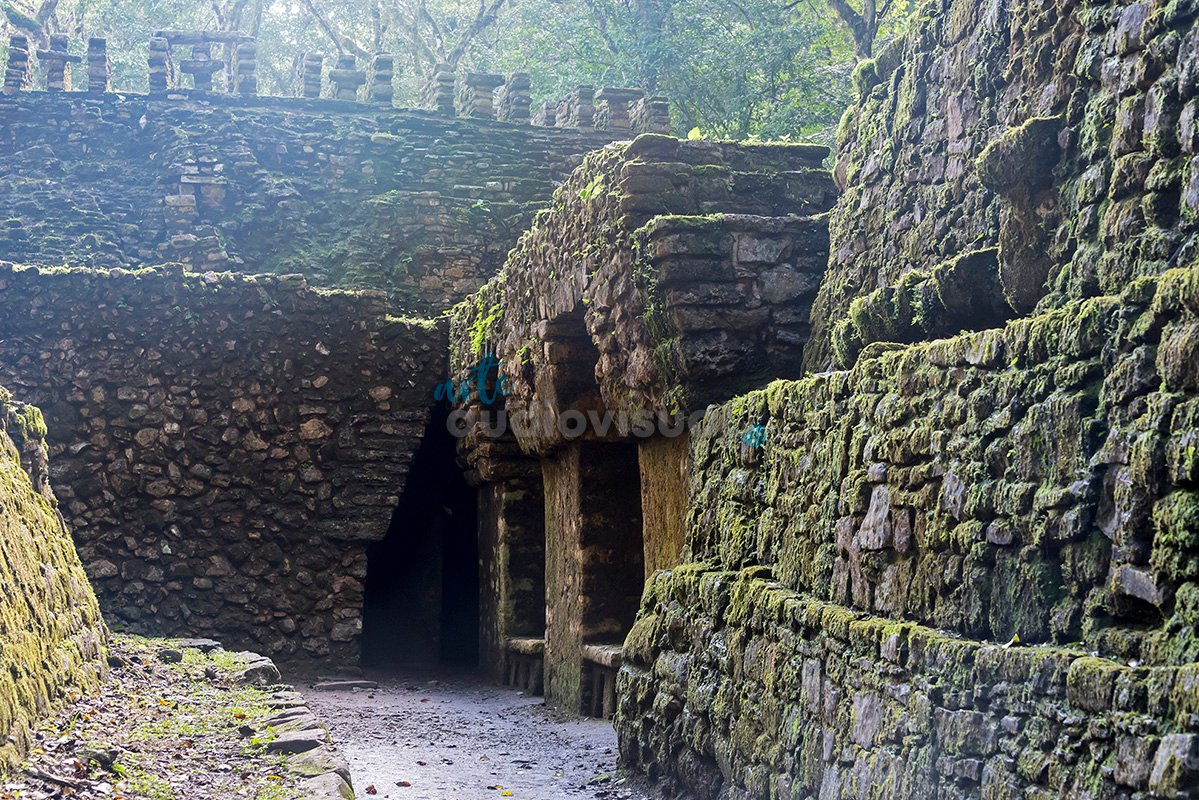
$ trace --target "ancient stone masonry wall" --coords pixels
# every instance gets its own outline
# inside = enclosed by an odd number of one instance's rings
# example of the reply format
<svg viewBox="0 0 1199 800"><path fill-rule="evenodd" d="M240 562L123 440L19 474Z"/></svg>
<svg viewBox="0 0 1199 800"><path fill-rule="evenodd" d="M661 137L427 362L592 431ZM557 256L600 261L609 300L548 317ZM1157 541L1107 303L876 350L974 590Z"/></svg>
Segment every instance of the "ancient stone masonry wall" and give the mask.
<svg viewBox="0 0 1199 800"><path fill-rule="evenodd" d="M315 285L388 289L402 310L424 312L447 308L493 275L533 214L586 152L611 141L613 133L536 128L335 101L292 98L244 98L185 91L151 97L124 94L26 93L0 97L0 258L28 264L136 267L177 260L200 270L235 270L250 273L302 273Z"/></svg>
<svg viewBox="0 0 1199 800"><path fill-rule="evenodd" d="M800 375L799 357L807 332L807 313L828 253L824 213L834 200L829 175L818 166L826 150L806 145L761 146L681 141L648 135L592 154L555 194L552 207L540 213L496 279L454 310L451 335L452 371L463 377L485 351L496 353L510 382L509 410L536 415L569 407L567 371L586 384L598 380L604 405L614 411L702 409L712 399L767 382L771 376ZM532 450L552 444L534 433L520 442Z"/></svg>
<svg viewBox="0 0 1199 800"><path fill-rule="evenodd" d="M1131 279L1191 262L1199 222L1198 31L1194 3L1171 0L1128 2L930 0L915 14L913 31L858 69L859 100L843 117L835 174L845 193L832 218L832 266L813 314L814 334L806 356L812 370L850 364L870 341L915 341L992 326L1004 318L1061 305L1075 298L1117 293ZM962 255L985 251L969 263L976 295L966 308L951 268Z"/></svg>
<svg viewBox="0 0 1199 800"><path fill-rule="evenodd" d="M1181 796L1199 783L1199 515L1199 468L1195 445L1199 399L1199 270L1192 267L1134 281L1123 294L1081 301L995 329L915 346L872 346L851 370L778 383L712 410L692 436L691 497L683 567L655 578L626 646L619 727L626 761L692 787L725 783L729 797L1077 797ZM746 442L745 430L763 425L763 438Z"/></svg>
<svg viewBox="0 0 1199 800"><path fill-rule="evenodd" d="M286 659L315 655L355 662L361 621L367 544L386 534L415 449L427 426L433 388L445 371L444 336L432 323L393 318L384 294L311 289L298 277L246 277L229 274L184 274L178 267L135 271L43 270L0 264L0 379L41 405L51 426L50 445L61 506L79 544L81 555L113 622L136 631L210 636Z"/></svg>
<svg viewBox="0 0 1199 800"><path fill-rule="evenodd" d="M30 746L32 727L70 695L78 695L96 688L105 671L103 647L107 636L96 599L62 519L49 483L45 423L38 409L15 401L7 389L0 388L0 777L15 765Z"/></svg>
<svg viewBox="0 0 1199 800"><path fill-rule="evenodd" d="M686 444L682 413L784 375L799 376L809 309L827 258L826 210L833 201L831 177L820 165L825 149L800 145L764 146L679 141L661 135L645 135L589 155L537 216L498 276L450 314L450 371L465 411L460 458L489 501L481 507L481 542L500 542L495 556L484 563L485 585L496 592L496 604L483 607L485 663L504 664L503 639L511 639L518 669L536 662L532 688L541 687L542 662L547 703L572 713L610 714L611 678L647 572L676 562L682 539L681 510L685 504ZM559 424L571 415L589 415L589 429L568 437ZM655 428L653 416L673 417L671 436ZM524 538L535 531L545 547L534 554ZM500 501L515 496L545 498L541 505ZM534 610L528 589L542 589L544 601Z"/></svg>

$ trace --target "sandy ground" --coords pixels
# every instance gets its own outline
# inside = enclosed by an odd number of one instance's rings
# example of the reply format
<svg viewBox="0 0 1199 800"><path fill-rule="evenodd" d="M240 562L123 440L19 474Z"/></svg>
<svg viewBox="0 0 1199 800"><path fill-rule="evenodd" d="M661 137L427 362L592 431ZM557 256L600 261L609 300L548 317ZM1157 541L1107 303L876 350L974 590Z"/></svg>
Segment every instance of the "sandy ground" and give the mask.
<svg viewBox="0 0 1199 800"><path fill-rule="evenodd" d="M610 723L597 720L567 720L546 709L541 697L528 697L510 688L490 686L474 675L442 676L432 680L420 674L385 676L370 674L364 676L379 683L378 690L312 691L309 680L291 676L317 716L328 725L334 741L351 766L355 791L360 800L373 796L403 800L482 800L508 796L525 800L559 800L563 798L602 798L606 800L649 800L643 788L633 786L616 773L616 738Z"/></svg>

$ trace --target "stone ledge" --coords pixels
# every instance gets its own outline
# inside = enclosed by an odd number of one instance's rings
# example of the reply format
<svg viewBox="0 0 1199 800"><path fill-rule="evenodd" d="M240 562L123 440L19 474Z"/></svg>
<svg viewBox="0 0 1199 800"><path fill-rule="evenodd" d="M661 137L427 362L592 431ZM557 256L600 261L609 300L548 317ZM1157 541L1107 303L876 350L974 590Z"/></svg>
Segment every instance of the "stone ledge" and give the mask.
<svg viewBox="0 0 1199 800"><path fill-rule="evenodd" d="M665 773L674 785L699 797L716 797L723 786L732 797L765 797L768 785L780 787L782 796L818 792L823 796L865 797L850 788L856 780L896 785L919 797L947 779L955 781L969 794L1013 798L1034 787L1068 797L1100 784L1108 791L1151 790L1154 797L1173 797L1199 779L1193 752L1199 728L1199 667L1134 667L1067 648L1013 646L962 639L928 627L871 616L789 591L756 568L734 573L699 563L655 575L640 619L628 639L620 679L617 724L625 764L647 771ZM1104 766L1110 757L1122 765L1114 773ZM1035 765L1019 753L1037 753Z"/></svg>

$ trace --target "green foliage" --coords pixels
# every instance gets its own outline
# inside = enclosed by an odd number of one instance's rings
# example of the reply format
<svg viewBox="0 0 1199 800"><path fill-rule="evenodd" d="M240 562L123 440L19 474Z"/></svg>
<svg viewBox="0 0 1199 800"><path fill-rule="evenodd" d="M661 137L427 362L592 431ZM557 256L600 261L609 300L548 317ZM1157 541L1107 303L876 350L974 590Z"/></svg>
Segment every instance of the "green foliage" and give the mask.
<svg viewBox="0 0 1199 800"><path fill-rule="evenodd" d="M45 28L72 33L72 48L81 54L86 35L108 35L115 88L145 91L147 42L157 29L235 29L258 36L260 92L271 94L294 94L299 56L305 52L336 53L329 31L363 63L374 51L397 53L395 88L398 105L416 105L421 87L434 61L460 56L458 70L531 73L535 102L555 100L578 85L640 87L673 100L676 130L699 130L713 138L810 139L830 144L838 116L851 97L854 50L850 33L826 2L786 3L779 0L624 0L505 0L494 17L475 32L480 4L475 0L427 0L428 19L415 27L405 17L405 3L380 5L372 0L314 0L305 3L229 2L198 3L193 0L60 0ZM879 41L898 35L907 16L907 0L896 0L879 27ZM34 0L4 0L17 14L35 14ZM4 48L14 23L0 15L0 49Z"/></svg>
<svg viewBox="0 0 1199 800"><path fill-rule="evenodd" d="M604 192L605 184L603 175L597 175L590 183L579 191L579 197L582 201L587 202L599 196Z"/></svg>

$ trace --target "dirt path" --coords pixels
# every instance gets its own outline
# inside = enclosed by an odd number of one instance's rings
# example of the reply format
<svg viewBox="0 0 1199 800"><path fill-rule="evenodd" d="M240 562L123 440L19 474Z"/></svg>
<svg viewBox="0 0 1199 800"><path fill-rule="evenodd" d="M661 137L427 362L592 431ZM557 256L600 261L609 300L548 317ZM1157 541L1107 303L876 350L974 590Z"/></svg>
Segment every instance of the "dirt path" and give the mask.
<svg viewBox="0 0 1199 800"><path fill-rule="evenodd" d="M601 798L605 800L647 800L650 796L616 776L616 739L611 724L597 720L566 720L545 708L541 697L528 697L509 688L489 686L476 677L366 676L380 684L376 691L313 691L305 681L296 681L313 711L328 725L334 741L349 762L359 800L370 798L369 787L376 787L376 797L397 800L487 800L506 796L524 800L560 800L564 798Z"/></svg>

